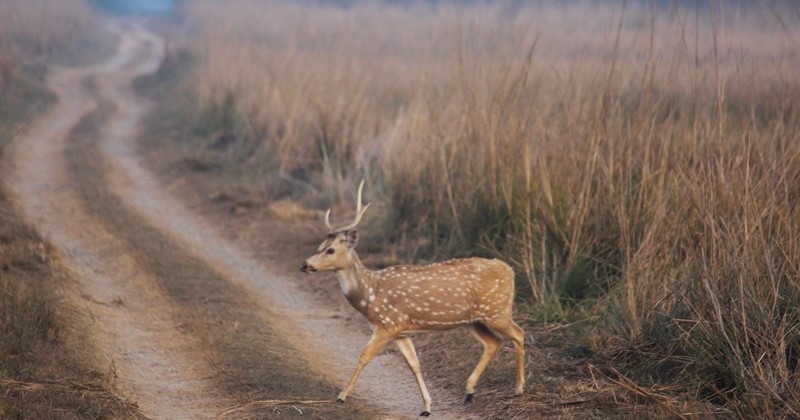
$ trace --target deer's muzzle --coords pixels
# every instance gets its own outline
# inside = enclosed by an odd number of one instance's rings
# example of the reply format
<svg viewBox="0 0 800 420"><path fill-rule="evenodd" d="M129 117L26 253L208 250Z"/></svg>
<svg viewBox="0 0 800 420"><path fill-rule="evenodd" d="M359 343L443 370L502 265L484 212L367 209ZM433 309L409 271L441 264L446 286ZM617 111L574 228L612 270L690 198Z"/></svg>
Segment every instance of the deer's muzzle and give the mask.
<svg viewBox="0 0 800 420"><path fill-rule="evenodd" d="M318 270L306 262L303 262L300 267L300 270L305 273L310 273L315 272Z"/></svg>

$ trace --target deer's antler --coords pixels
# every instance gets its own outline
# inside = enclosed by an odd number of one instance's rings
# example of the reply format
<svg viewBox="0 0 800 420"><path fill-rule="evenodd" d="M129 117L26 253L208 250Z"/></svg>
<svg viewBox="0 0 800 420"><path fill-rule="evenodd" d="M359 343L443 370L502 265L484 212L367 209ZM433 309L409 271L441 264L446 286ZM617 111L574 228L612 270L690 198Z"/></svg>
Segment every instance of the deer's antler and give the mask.
<svg viewBox="0 0 800 420"><path fill-rule="evenodd" d="M362 207L362 192L365 180L363 178L358 188L357 201L357 206L356 215L354 221L350 224L344 227L334 230L330 223L330 217L331 209L328 209L325 216L325 222L328 229L330 233L337 233L347 231L352 229L356 227L362 218L364 214L371 204L372 203L368 203Z"/></svg>

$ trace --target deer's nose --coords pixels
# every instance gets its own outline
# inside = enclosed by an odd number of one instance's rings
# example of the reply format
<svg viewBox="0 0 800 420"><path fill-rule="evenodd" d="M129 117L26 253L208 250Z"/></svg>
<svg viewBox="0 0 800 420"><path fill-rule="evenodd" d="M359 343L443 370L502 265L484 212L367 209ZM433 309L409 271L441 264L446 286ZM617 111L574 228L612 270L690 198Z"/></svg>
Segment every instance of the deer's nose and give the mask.
<svg viewBox="0 0 800 420"><path fill-rule="evenodd" d="M307 273L316 271L313 266L309 265L307 262L303 262L300 267L300 270L303 272Z"/></svg>

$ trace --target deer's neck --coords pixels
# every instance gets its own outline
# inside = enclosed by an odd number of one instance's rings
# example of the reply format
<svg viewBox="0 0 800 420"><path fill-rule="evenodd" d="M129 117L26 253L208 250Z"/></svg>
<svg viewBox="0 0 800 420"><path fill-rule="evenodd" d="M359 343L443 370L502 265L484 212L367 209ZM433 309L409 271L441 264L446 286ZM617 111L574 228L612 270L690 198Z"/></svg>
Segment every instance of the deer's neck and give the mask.
<svg viewBox="0 0 800 420"><path fill-rule="evenodd" d="M344 269L336 272L337 277L342 291L349 303L360 312L365 313L369 304L375 300L375 281L374 274L364 266L354 251L353 254L353 263Z"/></svg>

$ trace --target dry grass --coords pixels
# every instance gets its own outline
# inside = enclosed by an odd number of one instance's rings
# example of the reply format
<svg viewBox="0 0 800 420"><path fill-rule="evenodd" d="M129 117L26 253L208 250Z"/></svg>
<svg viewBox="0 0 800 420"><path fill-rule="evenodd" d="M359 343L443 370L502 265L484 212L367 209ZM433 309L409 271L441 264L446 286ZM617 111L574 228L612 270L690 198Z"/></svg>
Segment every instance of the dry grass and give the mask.
<svg viewBox="0 0 800 420"><path fill-rule="evenodd" d="M703 7L575 4L514 7L510 3L398 7L361 3L347 8L242 0L233 7L209 0L187 3L183 12L192 37L175 36L173 56L185 47L196 62L191 82L198 130L223 159L237 167L238 182L263 188L271 174L333 194L327 200L350 202L349 191L366 174L372 201L384 204L371 214L374 238L390 238L413 259L477 253L503 256L519 269L520 298L539 306L550 321L578 312L593 317L595 348L643 386L615 379L635 394L649 387L669 385L670 393L708 401L740 415L799 416L800 404L800 335L797 308L800 303L800 193L800 103L798 7L769 2L740 8L726 3Z"/></svg>

